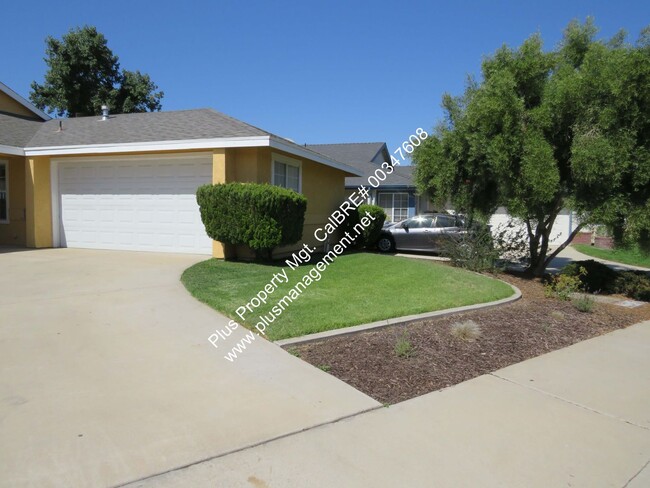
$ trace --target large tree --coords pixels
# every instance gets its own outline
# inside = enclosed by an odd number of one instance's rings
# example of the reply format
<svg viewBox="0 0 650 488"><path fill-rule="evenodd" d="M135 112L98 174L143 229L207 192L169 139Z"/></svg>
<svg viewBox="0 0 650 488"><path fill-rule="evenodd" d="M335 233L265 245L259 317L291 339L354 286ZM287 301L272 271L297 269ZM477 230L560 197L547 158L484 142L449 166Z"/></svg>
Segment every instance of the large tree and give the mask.
<svg viewBox="0 0 650 488"><path fill-rule="evenodd" d="M589 18L585 23L571 22L564 32L563 40L554 51L544 52L540 35L533 35L516 49L504 46L482 62L482 80L470 79L463 95L455 98L445 93L442 105L446 116L436 127L432 136L415 151L416 180L421 191L428 191L439 202L451 201L457 209L473 216L486 218L500 206L506 206L510 214L525 222L530 248L530 273L541 275L552 258L563 249L584 225L597 223L611 226L619 242L649 244L650 231L650 31L646 28L635 45L626 44L624 32L607 41L595 40L596 29ZM564 243L549 254L549 242L556 217L564 207L577 212L580 223Z"/></svg>
<svg viewBox="0 0 650 488"><path fill-rule="evenodd" d="M101 114L101 106L107 104L113 113L124 113L154 111L160 110L163 93L147 74L120 69L119 61L108 46L106 38L91 25L71 30L60 40L50 36L46 38L46 54L45 61L48 67L43 85L34 81L31 86L30 99L38 108L57 115L73 117Z"/></svg>

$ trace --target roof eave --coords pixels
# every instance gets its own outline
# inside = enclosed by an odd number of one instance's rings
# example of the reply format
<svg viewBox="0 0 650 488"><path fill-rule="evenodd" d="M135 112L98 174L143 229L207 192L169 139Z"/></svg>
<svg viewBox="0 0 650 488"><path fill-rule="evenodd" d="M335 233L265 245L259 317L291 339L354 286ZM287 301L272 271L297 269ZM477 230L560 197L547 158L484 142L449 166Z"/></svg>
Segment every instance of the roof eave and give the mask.
<svg viewBox="0 0 650 488"><path fill-rule="evenodd" d="M51 119L51 117L28 101L6 85L0 81L0 90L8 96L29 110L43 120L46 121Z"/></svg>
<svg viewBox="0 0 650 488"><path fill-rule="evenodd" d="M269 136L250 136L248 137L239 137L185 140L158 141L125 143L59 146L27 147L24 152L28 156L51 156L66 155L123 153L144 152L186 150L249 147L261 147L269 145Z"/></svg>
<svg viewBox="0 0 650 488"><path fill-rule="evenodd" d="M0 154L6 154L16 156L25 156L25 151L23 148L19 147L4 145L0 145Z"/></svg>
<svg viewBox="0 0 650 488"><path fill-rule="evenodd" d="M290 153L294 155L308 159L340 170L346 173L346 177L351 176L362 177L363 173L356 169L350 166L325 156L319 153L294 143L272 136L270 140L270 147Z"/></svg>
<svg viewBox="0 0 650 488"><path fill-rule="evenodd" d="M131 143L98 144L84 145L56 146L26 147L21 155L29 156L54 156L92 154L105 154L185 150L215 149L222 148L253 147L270 147L338 169L346 173L346 176L364 176L361 172L349 166L298 145L273 136L256 136L188 140L139 142Z"/></svg>

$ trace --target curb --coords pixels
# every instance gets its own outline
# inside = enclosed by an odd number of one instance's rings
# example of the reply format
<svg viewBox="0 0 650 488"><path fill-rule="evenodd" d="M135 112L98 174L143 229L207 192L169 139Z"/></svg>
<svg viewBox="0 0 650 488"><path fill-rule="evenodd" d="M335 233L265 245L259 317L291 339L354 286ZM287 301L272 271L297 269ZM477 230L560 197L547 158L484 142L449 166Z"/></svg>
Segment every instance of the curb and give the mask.
<svg viewBox="0 0 650 488"><path fill-rule="evenodd" d="M361 333L367 331L375 330L391 326L401 325L422 319L445 316L463 312L485 309L512 303L520 299L522 295L521 291L515 286L502 280L498 280L508 285L513 289L514 295L506 298L491 302L464 306L431 312L387 319L370 323L311 334L303 336L275 341L274 343L281 347L289 345L296 345L309 343L331 338Z"/></svg>

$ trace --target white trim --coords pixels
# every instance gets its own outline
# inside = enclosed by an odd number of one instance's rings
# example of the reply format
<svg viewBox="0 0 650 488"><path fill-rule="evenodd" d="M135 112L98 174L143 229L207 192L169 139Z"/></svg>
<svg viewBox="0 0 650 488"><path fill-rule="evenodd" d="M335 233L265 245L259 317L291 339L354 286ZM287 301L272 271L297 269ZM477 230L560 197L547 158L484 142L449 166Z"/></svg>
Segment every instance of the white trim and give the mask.
<svg viewBox="0 0 650 488"><path fill-rule="evenodd" d="M25 151L23 148L17 147L12 146L0 145L0 153L5 154L17 156L25 156Z"/></svg>
<svg viewBox="0 0 650 488"><path fill-rule="evenodd" d="M270 147L284 151L295 155L301 157L347 172L354 176L363 176L364 174L358 170L350 166L327 157L309 149L280 139L276 137L270 137Z"/></svg>
<svg viewBox="0 0 650 488"><path fill-rule="evenodd" d="M10 209L9 190L9 161L4 159L0 161L0 165L5 165L5 184L6 190L5 188L6 211L6 219L0 219L0 224L9 224L10 222L9 213Z"/></svg>
<svg viewBox="0 0 650 488"><path fill-rule="evenodd" d="M52 159L50 163L50 183L51 205L52 231L52 238L53 242L52 247L56 248L60 247L61 224L60 215L59 177L58 166L60 160Z"/></svg>
<svg viewBox="0 0 650 488"><path fill-rule="evenodd" d="M2 82L0 82L0 90L8 96L26 108L39 117L44 120L49 120L52 118L44 112L39 109L27 100L21 96Z"/></svg>
<svg viewBox="0 0 650 488"><path fill-rule="evenodd" d="M31 147L23 149L6 146L0 146L0 153L3 148L14 149L8 154L24 156L50 156L96 154L116 154L153 151L175 151L199 149L210 149L248 147L271 147L348 173L355 176L364 176L359 170L298 145L285 141L274 136L251 136L249 137L240 137L165 141L80 145Z"/></svg>
<svg viewBox="0 0 650 488"><path fill-rule="evenodd" d="M25 156L47 156L85 154L93 153L98 154L111 154L150 151L165 151L199 149L233 148L240 147L261 147L269 145L269 136L256 136L252 137L243 137L189 140L161 141L127 143L60 146L34 147L25 149Z"/></svg>
<svg viewBox="0 0 650 488"><path fill-rule="evenodd" d="M273 185L278 186L285 188L286 181L282 184L278 184L275 179L275 166L276 162L284 165L289 166L297 167L299 172L298 179L298 193L302 193L302 164L301 160L294 159L287 156L276 153L271 153L272 166L271 170L272 182Z"/></svg>

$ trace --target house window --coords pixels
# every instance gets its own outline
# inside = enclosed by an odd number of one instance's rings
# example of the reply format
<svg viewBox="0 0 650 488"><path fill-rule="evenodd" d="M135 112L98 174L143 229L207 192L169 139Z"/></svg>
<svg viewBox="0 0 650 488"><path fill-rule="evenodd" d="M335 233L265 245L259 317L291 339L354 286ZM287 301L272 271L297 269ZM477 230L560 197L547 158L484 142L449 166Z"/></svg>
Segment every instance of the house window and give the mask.
<svg viewBox="0 0 650 488"><path fill-rule="evenodd" d="M408 218L408 193L380 193L378 196L378 205L383 208L387 216L387 220L391 222L398 222Z"/></svg>
<svg viewBox="0 0 650 488"><path fill-rule="evenodd" d="M301 161L275 154L273 156L273 173L272 182L274 185L293 190L297 192L301 192Z"/></svg>
<svg viewBox="0 0 650 488"><path fill-rule="evenodd" d="M5 161L0 161L0 223L4 223L8 222L8 163Z"/></svg>

